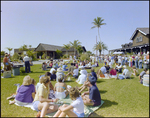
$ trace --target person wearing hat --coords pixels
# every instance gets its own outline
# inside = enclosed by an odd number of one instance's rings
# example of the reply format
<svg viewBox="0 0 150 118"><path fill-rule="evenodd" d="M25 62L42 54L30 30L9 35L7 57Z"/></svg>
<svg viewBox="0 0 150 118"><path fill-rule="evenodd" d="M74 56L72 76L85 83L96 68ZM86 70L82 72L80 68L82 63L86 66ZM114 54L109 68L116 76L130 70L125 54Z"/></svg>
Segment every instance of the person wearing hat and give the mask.
<svg viewBox="0 0 150 118"><path fill-rule="evenodd" d="M96 80L97 79L93 76L89 76L88 79L87 86L89 87L89 91L85 92L81 95L82 99L83 99L84 105L91 106L99 106L101 103L101 96L99 91L96 85L95 86Z"/></svg>
<svg viewBox="0 0 150 118"><path fill-rule="evenodd" d="M27 54L26 55L23 59L23 60L25 63L25 73L28 73L28 70L30 74L31 73L30 68L30 61L29 63L30 59Z"/></svg>
<svg viewBox="0 0 150 118"><path fill-rule="evenodd" d="M32 83L32 80L30 76L29 75L24 77L22 85L18 88L17 93L15 97L15 100L13 101L9 101L9 105L10 104L16 103L21 106L26 105L29 103L32 103L34 99L35 95L35 87Z"/></svg>
<svg viewBox="0 0 150 118"><path fill-rule="evenodd" d="M65 76L65 75L62 68L58 68L57 71L56 76L56 80L58 83L58 77L59 75L63 75L64 77L64 79L62 81L64 82L65 81L67 76Z"/></svg>
<svg viewBox="0 0 150 118"><path fill-rule="evenodd" d="M87 71L83 68L81 68L80 73L81 74L76 81L78 84L84 84L85 80L86 82L87 75Z"/></svg>
<svg viewBox="0 0 150 118"><path fill-rule="evenodd" d="M120 79L124 79L126 74L129 70L127 69L125 65L123 67L124 69L122 74L119 74L118 78Z"/></svg>

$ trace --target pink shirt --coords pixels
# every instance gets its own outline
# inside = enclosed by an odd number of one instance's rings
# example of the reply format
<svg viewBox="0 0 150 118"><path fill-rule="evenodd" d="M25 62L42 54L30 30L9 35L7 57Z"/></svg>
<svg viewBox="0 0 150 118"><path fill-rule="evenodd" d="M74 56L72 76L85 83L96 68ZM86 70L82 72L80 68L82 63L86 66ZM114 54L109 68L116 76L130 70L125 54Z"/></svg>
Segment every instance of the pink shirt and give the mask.
<svg viewBox="0 0 150 118"><path fill-rule="evenodd" d="M117 73L118 72L114 69L113 68L110 72L110 75L116 75Z"/></svg>

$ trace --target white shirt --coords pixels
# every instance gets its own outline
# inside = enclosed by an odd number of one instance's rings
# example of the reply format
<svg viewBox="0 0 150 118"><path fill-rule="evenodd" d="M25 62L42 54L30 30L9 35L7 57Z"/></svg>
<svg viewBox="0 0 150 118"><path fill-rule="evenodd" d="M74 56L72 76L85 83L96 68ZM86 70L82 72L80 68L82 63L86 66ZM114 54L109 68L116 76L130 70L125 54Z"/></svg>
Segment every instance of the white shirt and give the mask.
<svg viewBox="0 0 150 118"><path fill-rule="evenodd" d="M30 58L27 56L26 55L23 59L24 62L29 61L30 61Z"/></svg>
<svg viewBox="0 0 150 118"><path fill-rule="evenodd" d="M53 68L51 68L50 72L52 75L53 70L56 70Z"/></svg>
<svg viewBox="0 0 150 118"><path fill-rule="evenodd" d="M78 75L78 73L79 69L74 69L73 71L74 75Z"/></svg>
<svg viewBox="0 0 150 118"><path fill-rule="evenodd" d="M77 113L79 114L84 113L84 105L83 101L81 97L78 97L77 99L72 102L74 103L71 103L71 106L73 106L73 110Z"/></svg>
<svg viewBox="0 0 150 118"><path fill-rule="evenodd" d="M123 72L123 73L125 76L128 71L128 69L124 69Z"/></svg>

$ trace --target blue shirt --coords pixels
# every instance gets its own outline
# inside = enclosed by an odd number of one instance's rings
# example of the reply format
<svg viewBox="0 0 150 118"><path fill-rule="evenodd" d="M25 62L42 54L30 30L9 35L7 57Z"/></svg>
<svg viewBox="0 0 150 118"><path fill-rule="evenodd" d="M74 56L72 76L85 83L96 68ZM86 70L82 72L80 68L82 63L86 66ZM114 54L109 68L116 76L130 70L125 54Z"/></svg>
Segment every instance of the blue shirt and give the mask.
<svg viewBox="0 0 150 118"><path fill-rule="evenodd" d="M91 72L92 76L94 76L96 79L97 81L97 76L95 72Z"/></svg>
<svg viewBox="0 0 150 118"><path fill-rule="evenodd" d="M55 79L56 81L56 74L51 74L51 79L50 77L51 80Z"/></svg>
<svg viewBox="0 0 150 118"><path fill-rule="evenodd" d="M96 85L92 85L94 86L90 87L89 92L89 99L90 99L95 103L99 104L100 106L101 102L101 98L100 93Z"/></svg>
<svg viewBox="0 0 150 118"><path fill-rule="evenodd" d="M100 69L104 75L106 72L107 72L105 67L101 67L101 69Z"/></svg>

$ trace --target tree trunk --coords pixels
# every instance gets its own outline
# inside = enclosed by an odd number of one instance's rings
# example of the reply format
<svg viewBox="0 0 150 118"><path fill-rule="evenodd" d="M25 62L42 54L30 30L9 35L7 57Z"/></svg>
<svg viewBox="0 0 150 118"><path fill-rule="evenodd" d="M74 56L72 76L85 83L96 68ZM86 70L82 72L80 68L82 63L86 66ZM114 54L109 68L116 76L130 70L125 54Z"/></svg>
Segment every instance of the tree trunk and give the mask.
<svg viewBox="0 0 150 118"><path fill-rule="evenodd" d="M100 40L99 28L98 29L98 33L100 41L101 47L102 49L100 50L103 50L101 39ZM104 52L103 51L103 53L104 53Z"/></svg>

